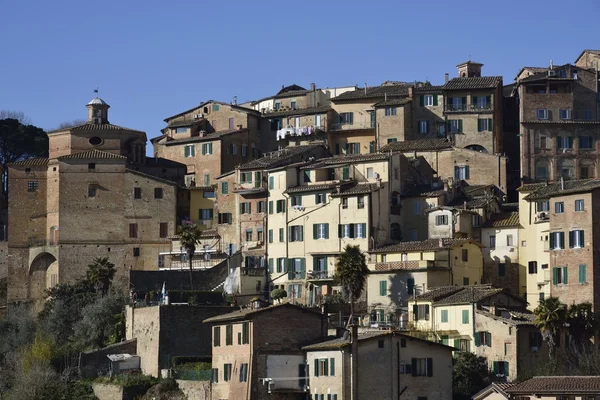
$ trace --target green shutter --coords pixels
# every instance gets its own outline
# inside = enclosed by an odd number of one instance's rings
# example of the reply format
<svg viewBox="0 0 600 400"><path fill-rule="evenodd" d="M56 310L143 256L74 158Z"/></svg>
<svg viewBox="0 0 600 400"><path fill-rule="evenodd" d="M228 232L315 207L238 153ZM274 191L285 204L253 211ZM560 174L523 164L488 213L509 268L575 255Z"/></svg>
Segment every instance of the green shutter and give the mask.
<svg viewBox="0 0 600 400"><path fill-rule="evenodd" d="M227 194L228 192L228 183L226 182L222 182L221 187L222 190L221 191L223 195Z"/></svg>
<svg viewBox="0 0 600 400"><path fill-rule="evenodd" d="M329 239L329 224L327 223L323 225L325 225L325 239Z"/></svg>
<svg viewBox="0 0 600 400"><path fill-rule="evenodd" d="M463 122L462 120L458 120L458 133L462 133L463 129Z"/></svg>
<svg viewBox="0 0 600 400"><path fill-rule="evenodd" d="M338 224L338 238L341 238L344 233L344 225L340 224Z"/></svg>
<svg viewBox="0 0 600 400"><path fill-rule="evenodd" d="M417 360L416 358L412 358L411 361L412 376L417 376Z"/></svg>
<svg viewBox="0 0 600 400"><path fill-rule="evenodd" d="M323 376L329 376L328 359L324 359L324 367Z"/></svg>
<svg viewBox="0 0 600 400"><path fill-rule="evenodd" d="M210 142L208 146L209 148L209 154L212 154L213 150L213 144L211 143Z"/></svg>
<svg viewBox="0 0 600 400"><path fill-rule="evenodd" d="M384 286L386 282L384 281L380 281L379 286L380 296L385 296L385 286Z"/></svg>
<svg viewBox="0 0 600 400"><path fill-rule="evenodd" d="M280 228L279 231L279 242L284 242L284 228Z"/></svg>
<svg viewBox="0 0 600 400"><path fill-rule="evenodd" d="M422 108L424 105L424 95L420 95L419 98L419 103Z"/></svg>
<svg viewBox="0 0 600 400"><path fill-rule="evenodd" d="M493 363L493 372L496 376L499 372L499 370L498 363L499 362L495 361Z"/></svg>
<svg viewBox="0 0 600 400"><path fill-rule="evenodd" d="M274 260L273 258L269 258L268 261L269 273L272 274L274 273Z"/></svg>
<svg viewBox="0 0 600 400"><path fill-rule="evenodd" d="M354 238L355 236L355 224L349 224L349 238Z"/></svg>
<svg viewBox="0 0 600 400"><path fill-rule="evenodd" d="M269 214L273 214L273 201L269 201L268 204L268 212Z"/></svg>
<svg viewBox="0 0 600 400"><path fill-rule="evenodd" d="M287 267L288 279L290 280L294 279L294 259L292 258L290 259L288 259L286 263Z"/></svg>
<svg viewBox="0 0 600 400"><path fill-rule="evenodd" d="M275 177L271 176L269 178L269 188L270 190L274 189L274 178Z"/></svg>
<svg viewBox="0 0 600 400"><path fill-rule="evenodd" d="M315 241L318 237L318 224L313 224L313 238Z"/></svg>
<svg viewBox="0 0 600 400"><path fill-rule="evenodd" d="M438 106L438 96L437 94L433 94L433 104L434 106Z"/></svg>
<svg viewBox="0 0 600 400"><path fill-rule="evenodd" d="M269 229L268 234L268 239L269 243L273 243L273 230L271 229Z"/></svg>
<svg viewBox="0 0 600 400"><path fill-rule="evenodd" d="M371 141L369 144L369 153L374 153L375 151L375 142Z"/></svg>
<svg viewBox="0 0 600 400"><path fill-rule="evenodd" d="M329 376L335 376L335 360L334 358L330 358L330 371Z"/></svg>
<svg viewBox="0 0 600 400"><path fill-rule="evenodd" d="M507 376L509 375L509 362L504 362L504 375Z"/></svg>
<svg viewBox="0 0 600 400"><path fill-rule="evenodd" d="M349 167L343 167L343 178L344 180L349 179Z"/></svg>
<svg viewBox="0 0 600 400"><path fill-rule="evenodd" d="M368 236L366 230L366 223L362 223L361 226L362 224L362 230L363 238L367 238Z"/></svg>
<svg viewBox="0 0 600 400"><path fill-rule="evenodd" d="M314 369L313 374L316 378L317 377L319 376L319 361L320 360L316 359L314 361Z"/></svg>
<svg viewBox="0 0 600 400"><path fill-rule="evenodd" d="M564 266L563 269L563 284L568 284L568 270L567 266Z"/></svg>
<svg viewBox="0 0 600 400"><path fill-rule="evenodd" d="M493 121L490 117L488 120L488 129L489 131L493 131Z"/></svg>
<svg viewBox="0 0 600 400"><path fill-rule="evenodd" d="M454 339L454 345L453 347L458 350L460 350L460 340L458 339Z"/></svg>
<svg viewBox="0 0 600 400"><path fill-rule="evenodd" d="M475 332L474 337L474 342L476 347L479 347L481 344L480 332Z"/></svg>
<svg viewBox="0 0 600 400"><path fill-rule="evenodd" d="M469 311L467 310L463 310L462 313L462 323L464 324L468 324L469 322Z"/></svg>
<svg viewBox="0 0 600 400"><path fill-rule="evenodd" d="M482 127L483 123L482 125L482 121L483 120L479 119L477 121L477 128L478 132L482 132L483 128Z"/></svg>
<svg viewBox="0 0 600 400"><path fill-rule="evenodd" d="M558 284L558 269L559 268L555 267L553 269L553 284L556 285Z"/></svg>
<svg viewBox="0 0 600 400"><path fill-rule="evenodd" d="M487 332L485 333L486 337L486 342L487 346L492 347L492 334L489 332Z"/></svg>
<svg viewBox="0 0 600 400"><path fill-rule="evenodd" d="M586 283L586 265L584 264L580 264L579 267L579 283Z"/></svg>
<svg viewBox="0 0 600 400"><path fill-rule="evenodd" d="M327 271L327 257L323 257L324 261L324 271Z"/></svg>
<svg viewBox="0 0 600 400"><path fill-rule="evenodd" d="M300 277L301 279L305 279L306 263L306 262L305 258L301 258L301 272ZM301 288L299 292L300 294L301 292Z"/></svg>

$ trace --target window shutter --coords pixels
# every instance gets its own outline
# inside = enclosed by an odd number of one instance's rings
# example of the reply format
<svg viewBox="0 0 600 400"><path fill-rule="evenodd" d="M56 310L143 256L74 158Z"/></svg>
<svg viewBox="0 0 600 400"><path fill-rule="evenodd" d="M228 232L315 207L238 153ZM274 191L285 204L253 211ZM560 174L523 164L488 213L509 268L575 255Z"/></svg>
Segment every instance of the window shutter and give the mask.
<svg viewBox="0 0 600 400"><path fill-rule="evenodd" d="M574 237L575 232L573 231L569 231L569 247L572 248L573 248L575 243Z"/></svg>
<svg viewBox="0 0 600 400"><path fill-rule="evenodd" d="M374 143L373 141L369 143L369 153L374 153L375 151L375 141Z"/></svg>
<svg viewBox="0 0 600 400"><path fill-rule="evenodd" d="M424 105L424 95L420 95L419 99L419 103L422 108Z"/></svg>
<svg viewBox="0 0 600 400"><path fill-rule="evenodd" d="M437 94L433 94L433 104L434 106L438 106L438 96Z"/></svg>
<svg viewBox="0 0 600 400"><path fill-rule="evenodd" d="M433 359L431 358L427 358L427 375L428 377L432 377L433 375Z"/></svg>
<svg viewBox="0 0 600 400"><path fill-rule="evenodd" d="M268 261L269 273L272 274L274 273L274 260L273 258L269 258Z"/></svg>
<svg viewBox="0 0 600 400"><path fill-rule="evenodd" d="M273 214L273 201L269 201L268 204L268 212L269 214Z"/></svg>
<svg viewBox="0 0 600 400"><path fill-rule="evenodd" d="M486 96L486 102L488 107L491 107L491 96Z"/></svg>
<svg viewBox="0 0 600 400"><path fill-rule="evenodd" d="M413 320L418 320L418 307L417 305L413 305Z"/></svg>
<svg viewBox="0 0 600 400"><path fill-rule="evenodd" d="M470 178L470 169L468 165L464 167L465 171L465 180L469 180Z"/></svg>
<svg viewBox="0 0 600 400"><path fill-rule="evenodd" d="M429 133L429 129L430 121L426 120L428 121L425 121L425 133Z"/></svg>
<svg viewBox="0 0 600 400"><path fill-rule="evenodd" d="M586 265L584 264L580 264L579 267L579 283L586 283Z"/></svg>
<svg viewBox="0 0 600 400"><path fill-rule="evenodd" d="M318 259L317 257L313 257L313 271L317 271L318 269Z"/></svg>
<svg viewBox="0 0 600 400"><path fill-rule="evenodd" d="M320 360L316 359L314 361L314 370L313 375L316 377L320 376L319 375L319 361Z"/></svg>
<svg viewBox="0 0 600 400"><path fill-rule="evenodd" d="M563 284L568 284L568 269L566 265L564 268L563 266Z"/></svg>
<svg viewBox="0 0 600 400"><path fill-rule="evenodd" d="M367 237L366 227L366 223L362 223L361 226L362 224L362 232L363 238L367 238L368 236Z"/></svg>
<svg viewBox="0 0 600 400"><path fill-rule="evenodd" d="M476 347L479 347L481 345L481 341L480 332L475 332L474 337L474 342Z"/></svg>
<svg viewBox="0 0 600 400"><path fill-rule="evenodd" d="M301 271L300 278L303 279L305 278L306 265L306 261L305 258L301 258Z"/></svg>
<svg viewBox="0 0 600 400"><path fill-rule="evenodd" d="M408 278L407 281L407 293L411 295L414 294L414 278Z"/></svg>
<svg viewBox="0 0 600 400"><path fill-rule="evenodd" d="M454 339L454 345L453 347L458 350L460 349L460 340L458 339Z"/></svg>
<svg viewBox="0 0 600 400"><path fill-rule="evenodd" d="M336 143L335 148L335 154L338 155L340 154L340 144L338 143Z"/></svg>
<svg viewBox="0 0 600 400"><path fill-rule="evenodd" d="M493 131L493 121L490 117L488 120L488 131Z"/></svg>
<svg viewBox="0 0 600 400"><path fill-rule="evenodd" d="M417 376L417 360L416 358L412 358L411 360L412 372L412 376Z"/></svg>
<svg viewBox="0 0 600 400"><path fill-rule="evenodd" d="M555 248L555 235L556 234L552 233L550 235L550 248L553 249Z"/></svg>
<svg viewBox="0 0 600 400"><path fill-rule="evenodd" d="M294 279L294 259L288 259L286 265L287 263L287 267L288 279L290 280Z"/></svg>
<svg viewBox="0 0 600 400"><path fill-rule="evenodd" d="M327 271L327 257L323 257L324 261L324 271Z"/></svg>
<svg viewBox="0 0 600 400"><path fill-rule="evenodd" d="M269 243L273 243L273 230L271 229L269 229L268 234L268 239Z"/></svg>
<svg viewBox="0 0 600 400"><path fill-rule="evenodd" d="M486 332L486 342L487 346L491 347L492 345L492 336L491 332Z"/></svg>
<svg viewBox="0 0 600 400"><path fill-rule="evenodd" d="M462 97L461 103L463 106L467 104L467 97Z"/></svg>
<svg viewBox="0 0 600 400"><path fill-rule="evenodd" d="M343 234L343 226L342 224L338 224L338 238L342 238Z"/></svg>
<svg viewBox="0 0 600 400"><path fill-rule="evenodd" d="M507 377L509 374L509 362L504 362L504 373Z"/></svg>
<svg viewBox="0 0 600 400"><path fill-rule="evenodd" d="M493 363L493 373L496 375L498 375L499 372L498 363L499 362L495 361Z"/></svg>
<svg viewBox="0 0 600 400"><path fill-rule="evenodd" d="M477 128L478 132L481 132L482 130L482 120L478 119L477 122Z"/></svg>
<svg viewBox="0 0 600 400"><path fill-rule="evenodd" d="M313 239L315 239L315 241L318 237L318 224L313 224Z"/></svg>
<svg viewBox="0 0 600 400"><path fill-rule="evenodd" d="M214 144L210 143L208 145L208 154L212 154L213 150L213 145Z"/></svg>
<svg viewBox="0 0 600 400"><path fill-rule="evenodd" d="M566 233L562 232L561 231L559 235L560 239L561 248L565 248L565 234Z"/></svg>
<svg viewBox="0 0 600 400"><path fill-rule="evenodd" d="M425 319L428 320L429 320L430 309L429 305L425 305Z"/></svg>
<svg viewBox="0 0 600 400"><path fill-rule="evenodd" d="M324 370L322 375L325 376L329 376L328 359L325 359L324 362Z"/></svg>
<svg viewBox="0 0 600 400"><path fill-rule="evenodd" d="M580 236L580 246L583 247L585 246L584 235L584 230L581 230L580 233L581 233Z"/></svg>
<svg viewBox="0 0 600 400"><path fill-rule="evenodd" d="M355 229L355 225L353 224L349 224L349 236L350 238L354 238L355 236L354 237Z"/></svg>
<svg viewBox="0 0 600 400"><path fill-rule="evenodd" d="M324 229L325 239L329 239L329 224L327 223L325 224L324 225Z"/></svg>
<svg viewBox="0 0 600 400"><path fill-rule="evenodd" d="M458 132L461 133L462 133L463 129L463 122L462 120L458 120Z"/></svg>
<svg viewBox="0 0 600 400"><path fill-rule="evenodd" d="M553 284L556 285L558 284L558 269L559 268L555 267L553 269Z"/></svg>

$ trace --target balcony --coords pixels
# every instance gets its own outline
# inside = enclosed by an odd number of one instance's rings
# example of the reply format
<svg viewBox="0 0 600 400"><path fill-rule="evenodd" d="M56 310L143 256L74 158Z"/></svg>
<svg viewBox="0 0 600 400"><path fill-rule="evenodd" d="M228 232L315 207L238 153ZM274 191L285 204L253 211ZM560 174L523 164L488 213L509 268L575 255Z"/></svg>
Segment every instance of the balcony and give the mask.
<svg viewBox="0 0 600 400"><path fill-rule="evenodd" d="M457 113L464 112L485 112L494 110L491 103L482 103L460 104L446 104L445 112L453 112Z"/></svg>
<svg viewBox="0 0 600 400"><path fill-rule="evenodd" d="M447 267L447 263L441 263L431 260L414 260L412 261L405 261L383 262L379 262L375 264L375 271L382 271L405 270L412 270L439 267L443 268Z"/></svg>
<svg viewBox="0 0 600 400"><path fill-rule="evenodd" d="M277 130L277 140L283 140L292 137L310 136L322 133L325 131L325 126L321 125L322 126L312 126L294 127L290 126Z"/></svg>
<svg viewBox="0 0 600 400"><path fill-rule="evenodd" d="M337 123L331 125L330 130L333 131L349 130L366 129L375 129L376 122L369 119L367 120L354 121L350 123L346 122Z"/></svg>
<svg viewBox="0 0 600 400"><path fill-rule="evenodd" d="M263 186L261 181L256 181L252 182L246 182L235 185L233 192L239 194L256 194L266 192L266 190Z"/></svg>
<svg viewBox="0 0 600 400"><path fill-rule="evenodd" d="M334 278L335 272L333 271L308 271L307 274L307 279L310 280L333 280Z"/></svg>
<svg viewBox="0 0 600 400"><path fill-rule="evenodd" d="M159 254L159 270L189 270L189 263L187 255L183 252L165 252ZM209 269L226 260L226 254L206 253L197 251L192 261L192 269L196 269L200 270Z"/></svg>

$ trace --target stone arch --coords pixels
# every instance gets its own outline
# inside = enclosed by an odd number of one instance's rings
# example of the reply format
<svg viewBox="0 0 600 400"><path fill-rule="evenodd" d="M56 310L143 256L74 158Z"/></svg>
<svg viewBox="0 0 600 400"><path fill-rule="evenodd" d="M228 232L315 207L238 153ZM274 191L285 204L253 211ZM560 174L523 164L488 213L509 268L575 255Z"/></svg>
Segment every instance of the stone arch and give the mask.
<svg viewBox="0 0 600 400"><path fill-rule="evenodd" d="M43 299L45 295L44 291L49 288L55 286L58 282L58 262L54 255L47 252L42 252L32 260L29 270L29 275L28 279L29 283L28 288L28 297L31 299Z"/></svg>
<svg viewBox="0 0 600 400"><path fill-rule="evenodd" d="M485 153L489 153L487 149L483 146L477 144L473 144L465 147L467 149L479 152Z"/></svg>

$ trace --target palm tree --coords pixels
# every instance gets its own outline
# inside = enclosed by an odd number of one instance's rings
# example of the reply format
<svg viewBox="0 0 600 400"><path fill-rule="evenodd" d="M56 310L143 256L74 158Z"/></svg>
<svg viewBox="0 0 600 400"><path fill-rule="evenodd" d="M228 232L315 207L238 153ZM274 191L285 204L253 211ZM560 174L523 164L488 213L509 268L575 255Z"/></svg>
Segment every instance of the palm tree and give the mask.
<svg viewBox="0 0 600 400"><path fill-rule="evenodd" d="M87 279L95 288L101 292L102 296L106 295L114 278L116 272L114 264L109 261L107 257L102 258L95 258L92 263L88 265L88 270L86 274Z"/></svg>
<svg viewBox="0 0 600 400"><path fill-rule="evenodd" d="M367 278L368 270L366 262L366 257L361 251L359 246L346 245L337 262L336 267L335 278L341 287L343 292L350 303L350 318L348 324L352 321L354 310L354 303L360 296L364 289L365 283Z"/></svg>
<svg viewBox="0 0 600 400"><path fill-rule="evenodd" d="M192 271L193 269L192 264L197 244L200 244L201 231L197 225L191 224L182 226L180 231L179 238L181 246L185 248L188 259L189 264L190 282L190 289L193 290L193 278Z"/></svg>
<svg viewBox="0 0 600 400"><path fill-rule="evenodd" d="M596 336L596 332L598 328L598 321L596 316L592 309L592 304L588 302L578 304L574 304L570 306L568 311L567 320L569 327L569 332L571 336L577 340L579 340L583 343L589 342L592 338Z"/></svg>
<svg viewBox="0 0 600 400"><path fill-rule="evenodd" d="M539 305L534 311L535 318L534 323L541 333L543 338L547 343L549 348L549 356L552 361L554 358L554 354L555 338L565 326L566 320L566 305L561 302L557 297L550 297L540 301Z"/></svg>

